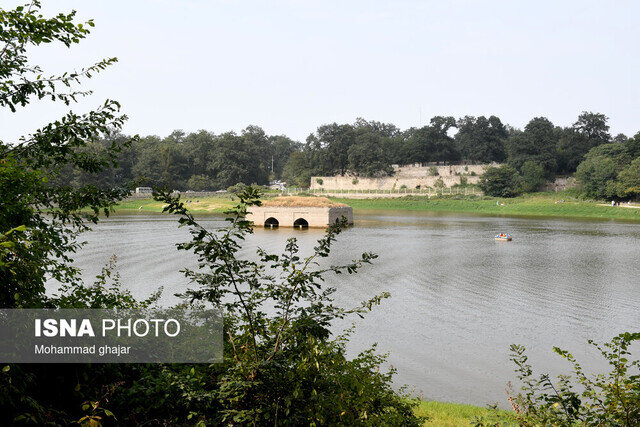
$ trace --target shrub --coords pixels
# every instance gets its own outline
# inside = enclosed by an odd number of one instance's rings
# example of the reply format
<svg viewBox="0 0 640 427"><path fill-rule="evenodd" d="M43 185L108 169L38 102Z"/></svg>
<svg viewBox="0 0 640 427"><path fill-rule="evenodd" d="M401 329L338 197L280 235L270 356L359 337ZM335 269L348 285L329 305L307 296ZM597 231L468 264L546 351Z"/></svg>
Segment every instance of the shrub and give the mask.
<svg viewBox="0 0 640 427"><path fill-rule="evenodd" d="M635 426L640 424L640 360L631 360L629 348L632 344L640 339L640 333L623 333L603 345L588 341L596 348L612 368L608 373L593 376L587 375L572 354L555 346L554 351L572 365L574 377L567 375L560 375L555 382L546 374L536 378L525 354L525 348L517 345L511 345L512 355L511 359L517 367L518 378L523 384L521 393L509 396L515 413L501 413L497 416L503 420L514 421L521 425L551 425L566 426L583 425L606 426Z"/></svg>
<svg viewBox="0 0 640 427"><path fill-rule="evenodd" d="M532 192L539 191L542 186L545 182L545 171L542 165L528 159L523 165L521 169L521 177L520 184L522 192Z"/></svg>
<svg viewBox="0 0 640 427"><path fill-rule="evenodd" d="M603 156L589 157L578 166L576 173L576 177L581 184L584 192L587 197L602 199L613 196L609 190L615 191L612 186L615 182L617 171L617 167L613 159Z"/></svg>
<svg viewBox="0 0 640 427"><path fill-rule="evenodd" d="M479 186L486 195L497 197L513 197L518 195L518 172L511 166L506 164L499 167L488 167L480 179Z"/></svg>
<svg viewBox="0 0 640 427"><path fill-rule="evenodd" d="M431 176L437 176L439 175L438 168L434 166L432 166L429 168L429 172Z"/></svg>
<svg viewBox="0 0 640 427"><path fill-rule="evenodd" d="M197 191L205 191L214 189L214 184L213 180L209 177L205 175L192 175L187 182L187 189Z"/></svg>
<svg viewBox="0 0 640 427"><path fill-rule="evenodd" d="M436 188L440 188L440 189L445 187L445 186L444 182L442 178L438 178L434 183L434 187Z"/></svg>
<svg viewBox="0 0 640 427"><path fill-rule="evenodd" d="M232 186L228 187L227 191L232 194L236 194L236 195L241 193L244 192L247 187L245 184L240 182Z"/></svg>
<svg viewBox="0 0 640 427"><path fill-rule="evenodd" d="M323 180L321 178L317 178L316 181L318 185L322 186L323 184Z"/></svg>
<svg viewBox="0 0 640 427"><path fill-rule="evenodd" d="M179 249L192 251L198 257L200 270L184 270L195 286L181 296L189 303L221 306L225 319L225 364L211 366L195 384L189 384L189 377L181 379L196 395L202 394L219 406L199 415L206 424L248 424L255 425L276 424L276 420L291 425L316 424L320 425L335 424L420 425L422 420L412 414L414 403L392 389L391 380L394 371L382 372L379 366L386 360L371 348L349 361L345 348L349 333L337 339L331 339L330 326L333 321L352 315L362 316L389 295L384 292L353 308L341 308L335 305L332 296L335 290L322 287L323 276L328 273L354 273L377 257L371 253L365 253L349 264L322 269L315 268L319 259L328 257L333 243L346 224L346 220L330 226L309 256L301 257L296 237L288 239L283 254L272 254L258 248L257 258L244 259L239 256L242 241L253 232L252 224L245 219L247 208L259 204L259 193L250 186L239 195L240 204L230 212L230 225L213 232L201 226L178 199L166 192L156 195L156 199L166 204L164 211L178 215L180 224L190 227L192 240L179 245Z"/></svg>
<svg viewBox="0 0 640 427"><path fill-rule="evenodd" d="M354 185L357 185L359 181L357 178L355 178L352 180L352 184Z"/></svg>

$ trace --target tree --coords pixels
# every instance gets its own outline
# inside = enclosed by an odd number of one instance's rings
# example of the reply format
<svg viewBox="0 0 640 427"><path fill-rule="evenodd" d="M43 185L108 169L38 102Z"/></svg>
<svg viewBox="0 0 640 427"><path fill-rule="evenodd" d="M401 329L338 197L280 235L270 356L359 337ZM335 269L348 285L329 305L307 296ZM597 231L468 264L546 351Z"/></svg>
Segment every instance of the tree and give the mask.
<svg viewBox="0 0 640 427"><path fill-rule="evenodd" d="M454 137L462 158L468 161L480 163L503 162L506 158L506 153L505 142L508 136L508 131L497 116L490 116L488 120L485 116L476 117L466 116L457 121L458 132Z"/></svg>
<svg viewBox="0 0 640 427"><path fill-rule="evenodd" d="M553 124L546 118L542 117L536 117L527 124L523 132L514 132L507 142L508 162L519 171L526 161L533 161L541 165L545 171L545 177L549 178L552 177L556 170L556 148L558 137Z"/></svg>
<svg viewBox="0 0 640 427"><path fill-rule="evenodd" d="M519 180L518 171L510 165L506 164L499 167L488 167L480 179L479 186L486 195L497 197L513 197L518 195Z"/></svg>
<svg viewBox="0 0 640 427"><path fill-rule="evenodd" d="M640 132L638 132L633 138L629 138L624 144L625 150L631 158L635 158L640 157Z"/></svg>
<svg viewBox="0 0 640 427"><path fill-rule="evenodd" d="M586 196L598 199L604 199L615 195L615 181L617 174L617 166L612 158L601 155L588 156L586 160L579 165L576 172L576 177L581 184L584 192Z"/></svg>
<svg viewBox="0 0 640 427"><path fill-rule="evenodd" d="M350 124L340 125L336 123L320 126L316 131L317 139L322 147L326 150L327 156L330 162L330 169L342 175L346 173L349 162L348 157L349 148L354 144L356 135L354 128Z"/></svg>
<svg viewBox="0 0 640 427"><path fill-rule="evenodd" d="M435 116L430 120L430 125L417 129L410 130L406 144L405 152L409 162L443 162L459 160L460 155L456 148L453 138L449 134L450 129L456 126L456 120L452 117Z"/></svg>
<svg viewBox="0 0 640 427"><path fill-rule="evenodd" d="M609 132L608 118L605 114L583 111L579 116L577 121L573 125L573 129L582 134L588 139L590 147L591 148L607 143L611 141L611 136Z"/></svg>
<svg viewBox="0 0 640 427"><path fill-rule="evenodd" d="M120 105L115 101L107 100L96 110L79 115L72 112L12 144L0 141L0 192L4 201L0 206L0 233L10 249L0 253L0 307L41 307L48 304L44 284L48 276L67 283L77 283L79 279L77 272L70 264L71 254L82 245L76 240L77 234L89 228L88 223L97 222L100 210L108 215L110 207L129 192L126 188L101 189L93 185L83 185L75 189L55 183L67 165L89 173L96 173L116 164L119 153L131 140L114 139L105 149L87 150L88 144L110 135L121 127L127 117L119 114ZM73 12L48 18L40 14L40 3L36 0L27 6L20 6L12 10L0 10L0 107L14 112L36 100L46 98L69 105L90 92L76 89L81 82L116 62L116 58L106 59L80 71L55 75L46 75L39 65L30 63L27 52L45 43L60 43L68 47L78 43L88 35L93 22L77 23Z"/></svg>
<svg viewBox="0 0 640 427"><path fill-rule="evenodd" d="M588 112L583 112L572 126L573 127L564 130L562 136L558 142L558 166L560 171L567 172L573 172L584 158L587 152L593 148L611 141L611 136L608 131L609 127L607 123L608 119L604 114Z"/></svg>
<svg viewBox="0 0 640 427"><path fill-rule="evenodd" d="M521 190L526 193L539 191L542 186L545 182L545 172L543 166L537 163L529 160L524 163L521 169L521 176L520 180Z"/></svg>
<svg viewBox="0 0 640 427"><path fill-rule="evenodd" d="M279 135L275 136L269 136L268 139L271 154L271 158L266 161L273 160L273 170L269 167L273 179L278 179L282 178L282 173L287 162L292 154L301 150L302 144L284 135Z"/></svg>
<svg viewBox="0 0 640 427"><path fill-rule="evenodd" d="M349 168L351 171L359 175L371 177L381 173L390 174L392 170L388 160L385 155L381 142L380 136L367 130L362 130L357 136L354 144L350 147L348 152Z"/></svg>
<svg viewBox="0 0 640 427"><path fill-rule="evenodd" d="M640 156L634 160L624 169L618 174L618 196L626 198L631 197L636 198L640 196Z"/></svg>
<svg viewBox="0 0 640 427"><path fill-rule="evenodd" d="M289 187L296 187L307 188L309 187L313 168L311 166L306 152L293 152L290 156L283 170L282 177Z"/></svg>
<svg viewBox="0 0 640 427"><path fill-rule="evenodd" d="M214 189L215 185L211 178L205 175L192 175L189 179L186 184L186 188L189 190L198 191L210 191Z"/></svg>

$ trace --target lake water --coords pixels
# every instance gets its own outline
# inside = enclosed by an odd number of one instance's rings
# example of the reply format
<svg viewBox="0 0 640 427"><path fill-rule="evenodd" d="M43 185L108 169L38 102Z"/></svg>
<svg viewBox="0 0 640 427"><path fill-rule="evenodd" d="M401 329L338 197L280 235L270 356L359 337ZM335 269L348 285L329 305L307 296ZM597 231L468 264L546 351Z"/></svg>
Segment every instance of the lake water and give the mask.
<svg viewBox="0 0 640 427"><path fill-rule="evenodd" d="M412 386L427 399L483 404L498 402L504 407L506 382L515 378L509 358L509 344L526 344L533 366L551 373L567 372L569 366L551 351L553 346L561 346L580 358L588 371L606 367L586 343L586 339L607 340L622 331L640 330L640 225L628 223L487 217L381 211L364 213L356 212L355 225L340 236L327 263L345 263L365 251L375 251L380 257L356 275L328 276L327 284L338 288L336 301L343 306L353 306L377 293L388 291L393 295L358 324L349 351L358 352L377 342L380 352L390 352L389 363L399 370L394 382ZM102 221L83 237L89 244L76 256L76 266L83 268L87 278L94 277L112 254L116 254L122 282L139 297L144 297L164 285L164 303L176 302L172 294L183 290L189 285L179 270L185 266L193 266L193 258L175 248L175 243L188 239L187 230L177 228L176 218L161 215L134 214L115 216ZM257 245L273 252L283 248L286 238L297 236L306 255L322 232L318 230L297 231L283 228L276 231L259 229L247 241L246 254L253 253ZM510 232L514 237L513 242L495 242L493 236L502 231ZM222 225L220 217L210 216L202 219L208 228Z"/></svg>

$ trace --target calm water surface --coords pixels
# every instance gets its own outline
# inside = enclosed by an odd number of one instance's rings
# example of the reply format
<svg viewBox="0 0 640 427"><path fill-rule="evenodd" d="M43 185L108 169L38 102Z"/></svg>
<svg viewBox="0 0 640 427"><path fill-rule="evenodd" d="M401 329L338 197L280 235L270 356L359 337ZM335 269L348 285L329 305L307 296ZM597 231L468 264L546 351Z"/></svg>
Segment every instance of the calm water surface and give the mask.
<svg viewBox="0 0 640 427"><path fill-rule="evenodd" d="M552 353L552 346L562 346L582 359L586 368L594 371L605 366L585 342L589 338L604 340L624 331L640 329L640 225L627 223L455 216L427 213L381 211L356 214L356 225L341 235L327 263L334 264L344 263L365 251L377 252L379 259L356 275L329 276L326 284L338 287L337 302L345 306L352 306L384 290L393 295L358 325L349 350L355 353L377 342L380 352L390 352L389 363L399 370L395 383L411 385L426 398L480 404L499 402L505 404L505 383L516 378L507 354L510 343L526 344L533 364L550 373L566 371L567 364ZM177 301L172 295L185 289L189 285L179 270L187 265L193 266L193 258L175 250L175 244L188 238L187 230L178 228L174 218L160 215L136 214L116 216L103 221L83 237L89 243L76 257L76 265L84 269L86 279L94 277L112 254L116 254L122 282L139 297L144 297L164 285L164 303ZM246 255L252 254L257 246L279 252L287 238L297 235L306 254L322 232L315 230L298 231L283 229L272 231L259 229L247 242ZM495 242L493 236L503 230L514 235L514 242ZM202 220L208 227L222 225L220 218L211 216ZM335 328L350 326L347 322Z"/></svg>

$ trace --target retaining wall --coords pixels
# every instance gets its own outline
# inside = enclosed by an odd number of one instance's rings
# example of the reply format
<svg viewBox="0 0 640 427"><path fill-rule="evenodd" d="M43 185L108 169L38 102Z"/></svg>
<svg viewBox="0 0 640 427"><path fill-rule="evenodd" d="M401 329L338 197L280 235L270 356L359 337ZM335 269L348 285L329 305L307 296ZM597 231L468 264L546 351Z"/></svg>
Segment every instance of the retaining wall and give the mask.
<svg viewBox="0 0 640 427"><path fill-rule="evenodd" d="M487 167L492 166L487 164L481 165L463 165L431 166L418 164L414 165L400 166L394 165L394 174L390 176L374 178L366 178L349 175L341 176L315 176L311 178L310 189L337 190L397 190L404 186L408 189L434 187L440 179L446 188L461 183L461 179L465 178L468 184L477 184L481 176Z"/></svg>

